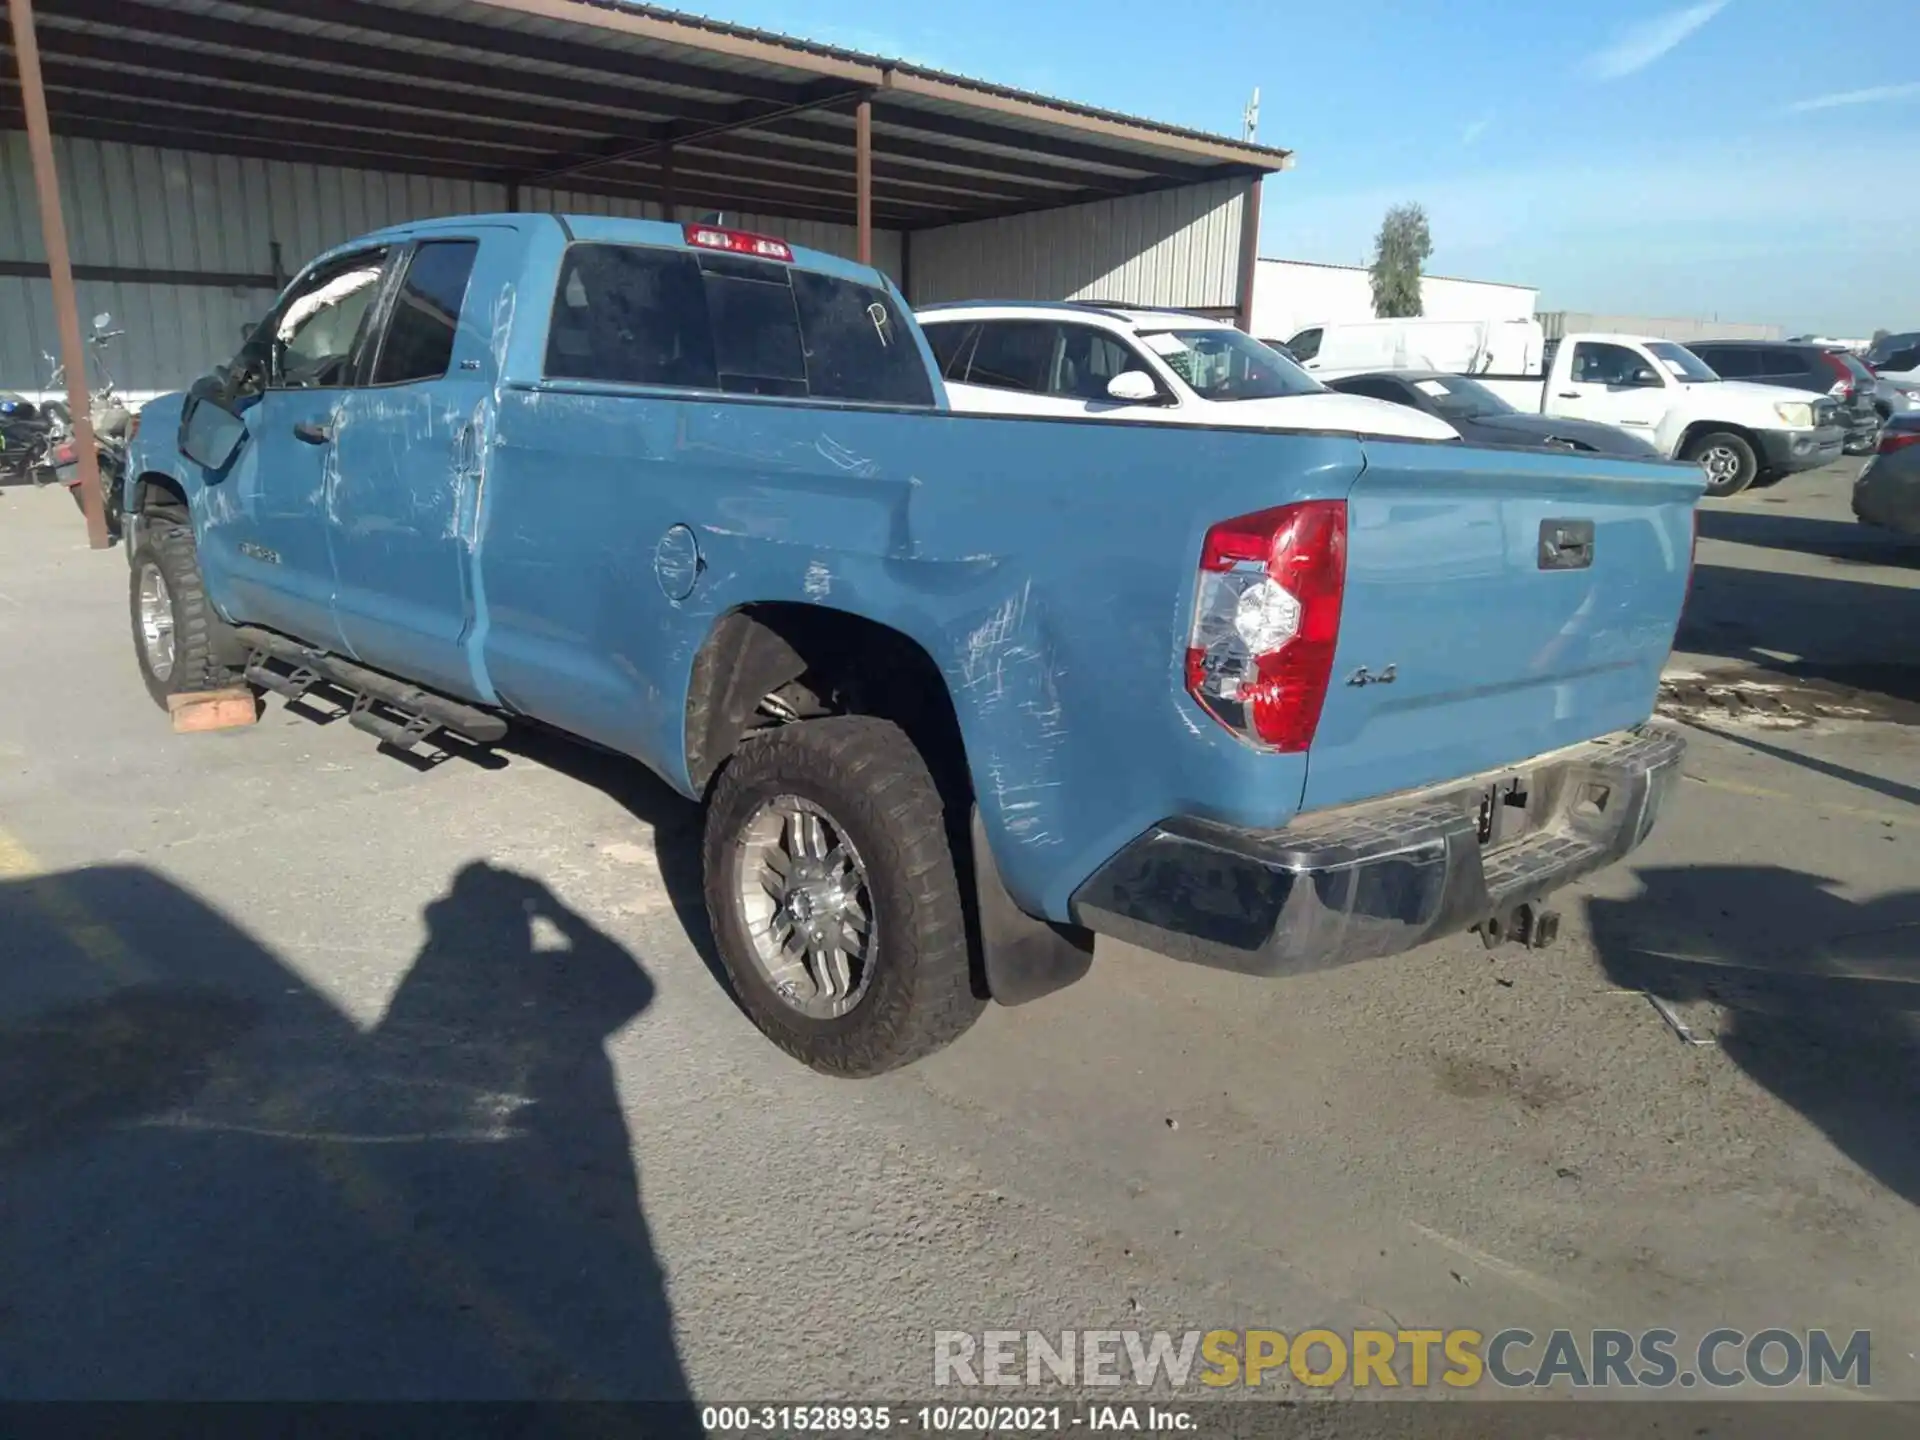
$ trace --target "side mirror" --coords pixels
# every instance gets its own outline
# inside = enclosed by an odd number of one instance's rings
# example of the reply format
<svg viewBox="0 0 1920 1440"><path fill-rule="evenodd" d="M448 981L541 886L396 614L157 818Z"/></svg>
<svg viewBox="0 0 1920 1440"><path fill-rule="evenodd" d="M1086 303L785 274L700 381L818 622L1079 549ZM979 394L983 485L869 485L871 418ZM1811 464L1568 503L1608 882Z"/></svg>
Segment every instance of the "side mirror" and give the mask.
<svg viewBox="0 0 1920 1440"><path fill-rule="evenodd" d="M1663 386L1663 382L1658 374L1650 368L1642 366L1629 373L1624 384L1629 388L1655 388Z"/></svg>
<svg viewBox="0 0 1920 1440"><path fill-rule="evenodd" d="M111 324L111 315L107 312L100 312L93 317L92 325L95 331L104 331Z"/></svg>
<svg viewBox="0 0 1920 1440"><path fill-rule="evenodd" d="M1106 393L1113 400L1129 403L1155 403L1160 397L1159 389L1151 376L1142 371L1132 370L1114 376L1107 384Z"/></svg>
<svg viewBox="0 0 1920 1440"><path fill-rule="evenodd" d="M258 327L258 322L246 322L240 328L240 335L243 346L252 339Z"/></svg>
<svg viewBox="0 0 1920 1440"><path fill-rule="evenodd" d="M177 443L181 453L210 472L221 472L230 463L246 434L245 420L230 405L222 393L219 381L212 375L195 382L184 404Z"/></svg>

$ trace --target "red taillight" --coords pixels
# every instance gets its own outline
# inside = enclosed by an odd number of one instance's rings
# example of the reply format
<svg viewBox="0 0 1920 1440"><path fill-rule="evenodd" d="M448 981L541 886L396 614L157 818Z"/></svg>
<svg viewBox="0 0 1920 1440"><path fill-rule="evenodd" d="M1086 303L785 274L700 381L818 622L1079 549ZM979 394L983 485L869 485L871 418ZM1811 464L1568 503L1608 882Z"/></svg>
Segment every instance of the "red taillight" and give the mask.
<svg viewBox="0 0 1920 1440"><path fill-rule="evenodd" d="M1836 397L1851 397L1855 387L1855 377L1843 361L1834 353L1822 351L1819 356L1837 378L1827 393Z"/></svg>
<svg viewBox="0 0 1920 1440"><path fill-rule="evenodd" d="M1878 449L1878 454L1887 455L1920 444L1920 430L1907 430L1897 431L1887 430L1882 433Z"/></svg>
<svg viewBox="0 0 1920 1440"><path fill-rule="evenodd" d="M786 243L771 237L699 224L687 224L684 231L687 242L691 245L791 263L793 257L791 249Z"/></svg>
<svg viewBox="0 0 1920 1440"><path fill-rule="evenodd" d="M1243 516L1211 527L1205 538L1185 668L1188 691L1215 720L1249 742L1279 752L1300 752L1309 748L1323 708L1336 647L1344 586L1347 512L1344 501L1308 501Z"/></svg>
<svg viewBox="0 0 1920 1440"><path fill-rule="evenodd" d="M51 453L52 462L55 466L62 467L75 463L77 458L77 446L70 441L55 446Z"/></svg>

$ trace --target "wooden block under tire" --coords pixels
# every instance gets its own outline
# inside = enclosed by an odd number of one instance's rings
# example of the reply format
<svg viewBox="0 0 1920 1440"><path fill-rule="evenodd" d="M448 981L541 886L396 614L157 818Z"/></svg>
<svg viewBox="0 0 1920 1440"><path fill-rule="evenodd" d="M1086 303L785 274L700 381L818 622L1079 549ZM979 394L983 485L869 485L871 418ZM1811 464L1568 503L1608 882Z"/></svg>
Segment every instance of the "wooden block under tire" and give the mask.
<svg viewBox="0 0 1920 1440"><path fill-rule="evenodd" d="M252 725L258 720L257 698L249 688L240 688L172 695L166 697L175 733L194 733Z"/></svg>

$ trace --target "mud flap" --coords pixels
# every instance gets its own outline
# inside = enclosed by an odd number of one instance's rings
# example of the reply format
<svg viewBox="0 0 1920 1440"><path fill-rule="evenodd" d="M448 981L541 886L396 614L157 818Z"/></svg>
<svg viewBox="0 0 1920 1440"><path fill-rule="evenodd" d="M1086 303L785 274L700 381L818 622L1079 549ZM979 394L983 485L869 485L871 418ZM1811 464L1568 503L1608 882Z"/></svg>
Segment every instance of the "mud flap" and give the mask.
<svg viewBox="0 0 1920 1440"><path fill-rule="evenodd" d="M1000 879L977 806L972 809L970 824L971 849L976 890L979 938L987 987L993 1001L1010 1006L1027 1003L1069 986L1087 973L1092 963L1094 934L1083 927L1060 924L1032 917L1015 905Z"/></svg>

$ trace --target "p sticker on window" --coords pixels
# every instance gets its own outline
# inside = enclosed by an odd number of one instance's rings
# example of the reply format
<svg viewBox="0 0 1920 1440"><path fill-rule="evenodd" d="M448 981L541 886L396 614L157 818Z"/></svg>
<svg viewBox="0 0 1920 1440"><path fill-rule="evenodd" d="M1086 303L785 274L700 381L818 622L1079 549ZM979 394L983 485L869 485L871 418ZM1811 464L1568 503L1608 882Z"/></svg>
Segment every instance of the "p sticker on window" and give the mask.
<svg viewBox="0 0 1920 1440"><path fill-rule="evenodd" d="M1169 356L1185 352L1189 347L1175 334L1163 332L1155 334L1147 334L1140 337L1142 342L1148 349L1161 356Z"/></svg>
<svg viewBox="0 0 1920 1440"><path fill-rule="evenodd" d="M1429 379L1416 382L1416 388L1425 394L1435 397L1445 397L1448 393L1448 387L1443 381Z"/></svg>

